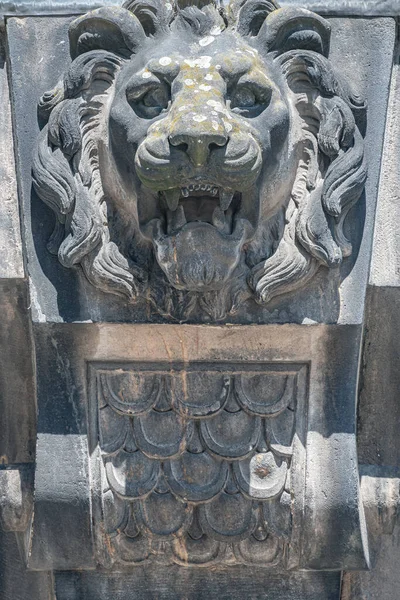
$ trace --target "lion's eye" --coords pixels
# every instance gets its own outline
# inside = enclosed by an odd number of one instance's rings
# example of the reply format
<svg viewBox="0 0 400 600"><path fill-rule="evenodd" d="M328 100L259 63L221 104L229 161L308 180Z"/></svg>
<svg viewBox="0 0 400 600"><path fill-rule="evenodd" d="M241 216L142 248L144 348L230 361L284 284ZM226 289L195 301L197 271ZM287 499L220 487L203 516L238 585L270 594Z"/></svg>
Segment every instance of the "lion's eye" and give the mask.
<svg viewBox="0 0 400 600"><path fill-rule="evenodd" d="M241 115L249 118L257 116L267 107L270 101L272 90L268 87L260 85L256 83L253 85L248 83L245 85L238 85L231 92L229 103L232 111Z"/></svg>
<svg viewBox="0 0 400 600"><path fill-rule="evenodd" d="M132 89L127 90L127 100L135 111L140 117L150 119L156 117L169 107L170 101L170 88L166 83L160 82L150 82L146 85L142 85Z"/></svg>
<svg viewBox="0 0 400 600"><path fill-rule="evenodd" d="M251 107L255 105L257 101L256 102L256 97L254 93L251 89L246 88L242 88L237 91L231 101L232 108L239 107Z"/></svg>
<svg viewBox="0 0 400 600"><path fill-rule="evenodd" d="M160 108L167 108L169 100L169 98L164 85L163 87L159 87L152 90L146 93L142 99L143 105L147 107Z"/></svg>

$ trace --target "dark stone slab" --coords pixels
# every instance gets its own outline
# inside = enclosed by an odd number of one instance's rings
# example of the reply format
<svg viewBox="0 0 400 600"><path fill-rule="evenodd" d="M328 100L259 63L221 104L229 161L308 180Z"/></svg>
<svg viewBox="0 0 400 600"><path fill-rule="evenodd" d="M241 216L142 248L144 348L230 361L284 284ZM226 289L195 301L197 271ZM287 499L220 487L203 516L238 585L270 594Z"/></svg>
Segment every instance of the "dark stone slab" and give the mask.
<svg viewBox="0 0 400 600"><path fill-rule="evenodd" d="M400 446L392 441L397 439L400 418L400 408L398 398L398 391L400 387L400 372L398 367L400 359L400 322L397 316L400 311L400 291L398 287L386 287L370 286L368 290L368 297L366 315L366 326L360 384L360 394L358 412L358 434L359 456L360 463L397 466L400 462Z"/></svg>
<svg viewBox="0 0 400 600"><path fill-rule="evenodd" d="M185 569L174 567L164 567L159 569L148 570L137 568L128 576L110 575L101 572L80 574L64 573L57 573L55 577L56 583L56 600L97 600L101 598L111 598L117 600L192 600L264 600L338 600L340 588L340 573L309 573L288 575L280 574L271 575L260 569L252 570L248 568L219 570L213 571L202 569Z"/></svg>
<svg viewBox="0 0 400 600"><path fill-rule="evenodd" d="M30 338L30 327L28 319L29 300L27 294L27 284L22 280L0 280L0 312L2 316L0 323L0 400L0 408L2 424L0 438L0 464L26 463L34 461L35 437L35 400L32 361L32 350Z"/></svg>
<svg viewBox="0 0 400 600"><path fill-rule="evenodd" d="M378 471L380 465L383 472L396 470L400 462L400 448L397 442L400 419L399 394L400 382L399 364L400 360L400 326L398 317L400 310L400 290L397 285L371 285L367 292L365 336L360 375L360 387L358 413L358 443L359 461ZM400 575L398 567L400 556L400 529L397 521L393 531L383 535L380 531L371 538L372 545L371 570L367 572L344 572L341 600L379 600L383 598L395 598L400 585ZM378 255L375 259L375 279L397 282L398 275L394 268L396 263L388 265L389 269L385 273L384 266L389 257L393 259L394 253L387 255L385 261L381 255L382 247L378 246ZM394 251L398 247L389 234L387 237ZM385 229L381 226L378 239L382 239ZM388 213L386 222L392 226L392 221ZM379 273L378 268L384 269Z"/></svg>
<svg viewBox="0 0 400 600"><path fill-rule="evenodd" d="M53 586L52 575L46 572L38 573L28 572L20 553L20 548L23 544L19 544L15 533L6 533L2 532L0 527L0 600L46 600L53 597Z"/></svg>

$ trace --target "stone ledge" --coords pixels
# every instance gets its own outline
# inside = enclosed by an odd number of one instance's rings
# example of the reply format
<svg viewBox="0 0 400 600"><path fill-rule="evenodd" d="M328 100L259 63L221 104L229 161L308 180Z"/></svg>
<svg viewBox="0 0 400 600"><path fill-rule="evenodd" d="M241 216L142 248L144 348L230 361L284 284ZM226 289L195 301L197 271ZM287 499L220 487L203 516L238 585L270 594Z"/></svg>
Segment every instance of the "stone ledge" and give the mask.
<svg viewBox="0 0 400 600"><path fill-rule="evenodd" d="M386 17L400 16L400 0L281 0L281 6L300 6L305 7L322 15L341 16ZM38 15L67 15L80 14L99 7L109 5L122 5L122 0L77 0L69 2L62 0L28 0L0 1L0 17Z"/></svg>

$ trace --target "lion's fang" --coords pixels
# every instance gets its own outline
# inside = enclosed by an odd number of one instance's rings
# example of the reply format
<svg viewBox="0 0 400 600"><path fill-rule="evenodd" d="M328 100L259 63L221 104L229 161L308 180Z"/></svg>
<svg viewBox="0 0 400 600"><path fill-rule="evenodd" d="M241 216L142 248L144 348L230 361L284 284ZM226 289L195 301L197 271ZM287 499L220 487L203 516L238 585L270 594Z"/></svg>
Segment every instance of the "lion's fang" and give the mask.
<svg viewBox="0 0 400 600"><path fill-rule="evenodd" d="M218 206L214 209L212 217L212 223L217 229L222 230L225 228L226 222L224 211Z"/></svg>
<svg viewBox="0 0 400 600"><path fill-rule="evenodd" d="M168 207L171 211L175 211L177 208L179 203L180 195L180 190L178 189L169 189L171 190L166 190L165 189L164 194Z"/></svg>
<svg viewBox="0 0 400 600"><path fill-rule="evenodd" d="M223 211L226 211L229 207L233 198L234 193L229 191L221 190L220 193L220 206Z"/></svg>
<svg viewBox="0 0 400 600"><path fill-rule="evenodd" d="M181 204L177 210L168 213L168 218L167 233L170 235L181 228L187 223L184 210Z"/></svg>
<svg viewBox="0 0 400 600"><path fill-rule="evenodd" d="M181 189L181 193L183 197L187 198L189 195L189 191L187 187L185 187Z"/></svg>

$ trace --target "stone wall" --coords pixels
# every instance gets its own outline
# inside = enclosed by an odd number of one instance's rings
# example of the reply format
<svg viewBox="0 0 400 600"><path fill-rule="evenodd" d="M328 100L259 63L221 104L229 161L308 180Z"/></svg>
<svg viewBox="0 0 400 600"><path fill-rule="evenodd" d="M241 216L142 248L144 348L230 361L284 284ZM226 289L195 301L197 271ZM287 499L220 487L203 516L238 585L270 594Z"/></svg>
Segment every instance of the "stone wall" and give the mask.
<svg viewBox="0 0 400 600"><path fill-rule="evenodd" d="M400 491L397 390L399 346L397 327L399 275L398 205L398 8L395 2L318 2L303 0L244 2L217 8L207 2L169 4L162 1L88 2L0 2L0 194L0 407L0 599L43 600L161 599L392 600L398 597L399 524L397 515Z"/></svg>

